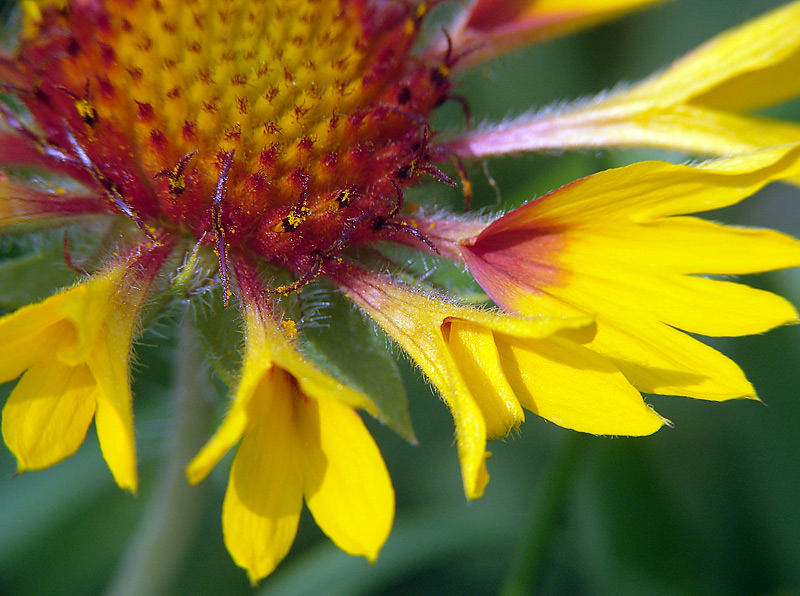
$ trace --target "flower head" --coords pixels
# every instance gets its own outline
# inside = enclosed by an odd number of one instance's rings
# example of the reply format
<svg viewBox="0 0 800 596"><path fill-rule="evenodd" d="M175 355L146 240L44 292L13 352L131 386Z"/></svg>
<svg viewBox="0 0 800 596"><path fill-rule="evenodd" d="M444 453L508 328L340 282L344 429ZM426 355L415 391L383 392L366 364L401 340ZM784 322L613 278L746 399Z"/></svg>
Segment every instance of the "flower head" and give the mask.
<svg viewBox="0 0 800 596"><path fill-rule="evenodd" d="M403 188L433 168L426 118L433 107L444 100L449 86L444 65L416 63L407 59L420 22L402 8L358 2L310 2L298 9L294 2L91 2L72 2L60 9L46 3L29 21L37 34L23 37L7 86L34 117L43 134L37 135L17 125L22 137L14 141L20 148L33 145L49 160L108 198L103 209L121 212L147 233L153 228L189 236L217 251L223 283L229 291L228 253L245 253L290 270L306 282L319 275L326 259L337 257L346 246L372 242L397 232Z"/></svg>
<svg viewBox="0 0 800 596"><path fill-rule="evenodd" d="M0 224L10 231L75 222L109 222L102 240L82 249L90 275L80 284L0 319L0 381L22 377L3 411L3 435L23 470L46 467L76 451L94 415L105 459L121 487L137 489L127 354L149 291L188 300L209 292L239 306L245 337L242 366L224 371L235 397L219 430L187 467L190 482L198 483L237 442L222 512L225 545L254 582L270 573L289 551L304 499L321 529L344 551L374 559L388 535L394 511L393 491L381 456L355 409L363 409L411 437L403 394L369 368L342 357L361 345L370 365L383 361L369 353L379 327L418 365L452 411L465 494L479 498L488 480L486 442L520 425L526 409L563 427L596 434L648 435L666 423L645 401L641 393L674 394L716 400L756 395L735 363L684 332L714 336L758 333L798 318L794 308L778 296L733 282L703 277L757 272L800 265L800 242L775 232L726 227L685 215L731 205L773 181L800 181L799 126L744 114L798 95L799 1L710 42L655 78L576 106L445 137L430 124L435 108L449 101L468 103L454 92L457 71L509 50L654 3L650 0L474 2L425 46L419 34L436 3L374 0L75 0L23 2L23 29L13 56L0 54L0 163L10 170L0 177ZM675 149L724 158L694 166L648 161L586 177L501 216L454 215L406 201L405 191L425 178L457 186L442 169L452 168L461 183L467 212L473 192L464 160L521 151L629 146ZM410 247L454 268L466 266L498 310L470 303L468 294L450 297L435 283L421 280L399 250ZM305 298L311 284L327 294L326 307L345 294L376 326L344 309L324 322L337 341L319 341ZM26 168L51 177L34 184L19 173Z"/></svg>

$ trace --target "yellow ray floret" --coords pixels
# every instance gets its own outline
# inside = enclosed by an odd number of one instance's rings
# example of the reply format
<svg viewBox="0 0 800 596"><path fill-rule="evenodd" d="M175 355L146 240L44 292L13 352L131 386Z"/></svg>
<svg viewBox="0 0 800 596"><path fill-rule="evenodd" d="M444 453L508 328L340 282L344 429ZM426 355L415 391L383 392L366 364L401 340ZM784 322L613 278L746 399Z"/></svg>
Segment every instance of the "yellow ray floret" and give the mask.
<svg viewBox="0 0 800 596"><path fill-rule="evenodd" d="M680 214L723 208L743 199L771 181L800 174L800 146L794 145L692 167L656 162L645 162L593 175L566 186L507 214L486 228L475 240L466 241L461 251L477 280L501 307L526 314L572 315L591 314L596 318L597 335L585 346L611 359L639 390L652 393L675 394L714 400L756 396L741 370L730 359L678 330L712 336L734 336L758 333L798 319L794 307L781 297L737 283L703 276L753 273L800 265L800 242L779 232L727 227Z"/></svg>
<svg viewBox="0 0 800 596"><path fill-rule="evenodd" d="M521 119L493 130L474 134L453 144L459 152L476 156L522 151L592 147L655 147L704 155L724 155L749 152L776 145L800 141L800 125L741 114L746 111L776 105L800 94L800 3L793 2L749 23L718 36L676 62L664 72L644 81L569 108Z"/></svg>
<svg viewBox="0 0 800 596"><path fill-rule="evenodd" d="M600 434L642 435L654 433L664 422L647 404L613 364L578 344L591 340L594 329L589 317L542 317L527 319L462 306L431 296L421 295L387 278L351 269L336 277L341 286L413 359L439 391L454 417L464 488L468 498L480 497L488 480L486 468L486 439L501 436L524 420L523 407L559 425L581 431Z"/></svg>
<svg viewBox="0 0 800 596"><path fill-rule="evenodd" d="M3 409L2 428L4 440L15 456L20 472L48 467L72 455L82 443L93 416L103 455L118 485L135 492L137 488L136 459L130 386L128 380L128 358L138 312L150 282L137 273L132 260L117 265L105 273L38 303L24 307L0 319L0 383L21 377Z"/></svg>
<svg viewBox="0 0 800 596"><path fill-rule="evenodd" d="M236 563L246 569L253 584L272 572L288 552L296 534L303 498L320 528L345 552L374 560L389 534L394 514L394 494L386 467L375 444L354 407L374 409L368 399L316 369L296 351L292 343L263 305L245 302L246 343L242 375L232 407L216 434L187 467L190 483L200 482L228 450L241 440L233 462L223 508L223 532L227 548Z"/></svg>

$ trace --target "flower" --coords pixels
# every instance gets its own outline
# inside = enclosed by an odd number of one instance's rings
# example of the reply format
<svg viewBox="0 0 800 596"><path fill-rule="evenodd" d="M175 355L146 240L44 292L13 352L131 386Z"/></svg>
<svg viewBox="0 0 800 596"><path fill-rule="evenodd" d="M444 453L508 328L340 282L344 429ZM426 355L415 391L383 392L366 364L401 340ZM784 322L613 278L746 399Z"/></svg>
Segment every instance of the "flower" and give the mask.
<svg viewBox="0 0 800 596"><path fill-rule="evenodd" d="M0 102L0 163L9 170L0 179L0 225L12 232L74 223L106 226L98 241L75 246L88 276L72 288L0 318L4 381L23 375L3 411L3 434L22 471L49 466L76 451L94 414L103 453L120 487L137 490L127 356L147 296L239 304L238 320L213 312L219 326L246 331L242 364L235 341L208 342L211 361L235 395L220 429L186 468L191 483L198 483L237 442L221 517L226 547L254 583L271 572L287 554L296 533L303 498L323 531L344 551L374 559L389 534L395 502L386 468L356 409L363 409L411 437L404 396L392 388L394 369L377 354L373 324L334 308L340 291L406 352L440 393L453 415L465 494L480 497L488 480L486 440L504 435L523 421L525 409L567 428L598 434L648 435L667 422L645 402L642 391L718 400L756 395L740 368L719 353L682 332L744 336L797 320L797 313L783 298L733 282L701 277L749 273L800 265L800 242L775 232L737 229L683 216L736 203L772 181L800 181L800 127L743 113L800 95L795 69L800 55L799 1L711 41L652 79L581 104L443 138L430 124L436 107L456 100L454 74L501 53L653 3L649 0L473 2L426 45L418 40L435 2L239 0L76 0L24 2L22 32L13 56L0 53L0 88L10 102ZM496 218L452 214L406 201L405 191L427 177L456 186L442 169L452 163L469 208L472 189L464 160L526 150L652 146L723 158L694 166L647 161L586 177ZM398 251L408 247L441 259L442 266L465 267L500 310L479 306L416 277ZM326 335L313 325L314 291L327 296L315 306L332 310ZM65 261L74 267L69 231L65 236Z"/></svg>

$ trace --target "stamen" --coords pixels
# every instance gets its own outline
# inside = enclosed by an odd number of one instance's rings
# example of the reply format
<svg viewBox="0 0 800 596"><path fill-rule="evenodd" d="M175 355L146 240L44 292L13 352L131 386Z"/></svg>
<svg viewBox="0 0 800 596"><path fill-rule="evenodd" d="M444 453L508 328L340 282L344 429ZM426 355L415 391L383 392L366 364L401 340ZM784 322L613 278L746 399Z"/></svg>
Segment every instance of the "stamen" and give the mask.
<svg viewBox="0 0 800 596"><path fill-rule="evenodd" d="M448 185L453 187L457 187L457 184L449 177L443 172L434 166L430 165L424 165L416 167L416 172L423 172L428 174L438 179L444 183Z"/></svg>
<svg viewBox="0 0 800 596"><path fill-rule="evenodd" d="M73 100L73 105L80 116L87 126L92 127L97 123L98 117L98 113L96 109L89 99L90 87L90 82L87 77L85 85L84 97L80 97L65 87L59 85L57 88Z"/></svg>
<svg viewBox="0 0 800 596"><path fill-rule="evenodd" d="M307 218L310 211L308 207L309 195L308 191L309 175L302 171L298 171L293 175L301 180L301 190L299 199L292 208L288 215L283 219L282 224L284 231L291 232L298 228Z"/></svg>
<svg viewBox="0 0 800 596"><path fill-rule="evenodd" d="M74 272L82 276L87 277L90 275L87 271L75 263L72 257L69 241L68 231L65 230L63 238L63 259L68 268Z"/></svg>
<svg viewBox="0 0 800 596"><path fill-rule="evenodd" d="M437 147L433 150L450 158L454 165L459 176L462 186L462 190L464 197L464 203L463 208L465 212L470 211L473 193L472 190L472 185L466 168L461 158L449 149L442 147Z"/></svg>
<svg viewBox="0 0 800 596"><path fill-rule="evenodd" d="M171 170L164 170L156 174L153 178L168 177L168 184L170 192L176 195L180 195L184 192L186 184L183 173L190 160L199 152L196 148L195 150L184 155L175 167Z"/></svg>
<svg viewBox="0 0 800 596"><path fill-rule="evenodd" d="M465 122L466 131L469 132L472 128L472 115L470 106L468 100L463 96L456 94L448 94L445 101L453 101L460 104Z"/></svg>
<svg viewBox="0 0 800 596"><path fill-rule="evenodd" d="M407 233L423 243L431 250L437 254L440 254L440 252L433 242L412 226L406 222L384 221L381 226L385 228L390 228L398 231Z"/></svg>
<svg viewBox="0 0 800 596"><path fill-rule="evenodd" d="M315 255L315 260L310 269L302 277L290 284L273 288L266 289L266 292L270 294L277 294L286 295L293 292L298 291L316 279L320 275L322 268L322 263L324 258L321 254Z"/></svg>
<svg viewBox="0 0 800 596"><path fill-rule="evenodd" d="M113 181L103 175L96 167L74 136L65 122L65 135L71 146L71 149L76 153L81 165L89 172L96 182L102 186L110 196L113 204L125 215L135 223L155 245L159 243L152 230L147 226L139 215L124 199Z"/></svg>
<svg viewBox="0 0 800 596"><path fill-rule="evenodd" d="M227 308L232 293L230 289L230 282L227 263L227 246L225 240L225 232L222 222L222 204L227 191L228 178L233 161L235 150L231 150L223 154L222 165L212 202L212 224L216 238L215 250L219 260L221 282L223 287L223 305Z"/></svg>

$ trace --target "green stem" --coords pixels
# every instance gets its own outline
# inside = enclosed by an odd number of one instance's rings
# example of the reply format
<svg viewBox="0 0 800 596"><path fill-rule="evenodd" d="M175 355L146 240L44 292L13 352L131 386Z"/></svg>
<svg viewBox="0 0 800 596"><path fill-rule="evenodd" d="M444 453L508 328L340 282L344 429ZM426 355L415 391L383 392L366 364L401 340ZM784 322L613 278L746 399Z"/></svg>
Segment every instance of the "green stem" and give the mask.
<svg viewBox="0 0 800 596"><path fill-rule="evenodd" d="M552 541L552 537L560 522L568 499L567 495L579 460L579 456L587 436L577 432L568 432L563 439L558 452L552 461L543 482L542 493L530 520L528 529L520 545L514 562L501 592L501 596L528 596L534 594L542 578L544 562Z"/></svg>
<svg viewBox="0 0 800 596"><path fill-rule="evenodd" d="M183 562L202 508L203 490L198 486L189 486L183 469L208 437L213 416L214 392L209 373L204 364L203 353L190 313L186 312L180 325L177 345L172 404L173 412L171 427L168 433L163 463L139 527L132 539L118 569L106 592L107 596L158 596L169 591Z"/></svg>

